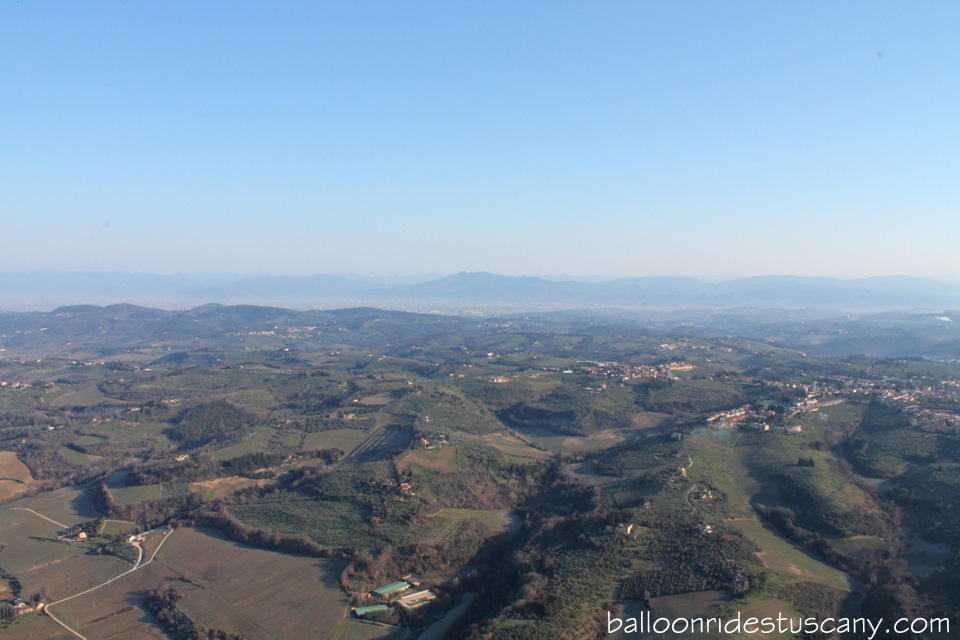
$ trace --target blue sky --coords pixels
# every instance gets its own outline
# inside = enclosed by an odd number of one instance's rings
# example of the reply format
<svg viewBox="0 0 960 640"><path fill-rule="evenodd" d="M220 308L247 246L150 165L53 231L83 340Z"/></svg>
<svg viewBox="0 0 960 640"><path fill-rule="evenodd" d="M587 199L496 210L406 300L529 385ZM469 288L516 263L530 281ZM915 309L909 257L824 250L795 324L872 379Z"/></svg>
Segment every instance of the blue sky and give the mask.
<svg viewBox="0 0 960 640"><path fill-rule="evenodd" d="M0 268L234 272L403 274L485 270L508 274L701 275L791 274L852 276L894 274L960 276L956 245L960 230L960 4L943 2L555 2L6 2L0 9Z"/></svg>

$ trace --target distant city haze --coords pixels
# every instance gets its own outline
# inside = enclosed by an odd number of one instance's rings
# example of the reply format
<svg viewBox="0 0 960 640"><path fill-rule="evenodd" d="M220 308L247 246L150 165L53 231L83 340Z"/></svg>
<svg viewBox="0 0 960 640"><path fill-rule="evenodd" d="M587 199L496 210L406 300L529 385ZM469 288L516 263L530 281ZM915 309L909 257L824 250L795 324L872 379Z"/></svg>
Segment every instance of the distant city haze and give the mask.
<svg viewBox="0 0 960 640"><path fill-rule="evenodd" d="M0 269L177 273L417 275L483 271L510 275L595 274L610 277L667 276L960 276L956 240L960 235L960 54L960 3L650 2L492 2L0 3Z"/></svg>

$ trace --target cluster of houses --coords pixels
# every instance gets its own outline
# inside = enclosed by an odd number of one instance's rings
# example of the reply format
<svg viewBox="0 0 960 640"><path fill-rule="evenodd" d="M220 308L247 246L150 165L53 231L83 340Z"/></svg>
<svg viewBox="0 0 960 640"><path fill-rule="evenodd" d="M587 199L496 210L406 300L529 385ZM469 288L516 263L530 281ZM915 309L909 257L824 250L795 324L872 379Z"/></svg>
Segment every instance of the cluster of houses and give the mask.
<svg viewBox="0 0 960 640"><path fill-rule="evenodd" d="M605 527L605 531L610 534L614 535L634 538L636 537L635 526L633 523L618 523L614 525L608 525Z"/></svg>
<svg viewBox="0 0 960 640"><path fill-rule="evenodd" d="M710 489L704 488L696 492L694 497L699 500L704 501L713 500L715 497L714 492Z"/></svg>
<svg viewBox="0 0 960 640"><path fill-rule="evenodd" d="M404 482L398 484L395 480L389 478L382 481L381 485L385 487L395 488L400 495L401 498L413 498L417 495L413 490L412 483Z"/></svg>
<svg viewBox="0 0 960 640"><path fill-rule="evenodd" d="M448 439L446 434L438 433L428 433L426 434L421 434L414 443L414 448L433 450L440 449L444 445L448 443Z"/></svg>
<svg viewBox="0 0 960 640"><path fill-rule="evenodd" d="M674 343L664 343L657 346L658 350L663 351L672 351L681 348L687 350L715 351L719 352L732 353L735 349L725 346L713 346L701 344L696 344L685 341Z"/></svg>
<svg viewBox="0 0 960 640"><path fill-rule="evenodd" d="M776 414L768 410L757 410L747 404L734 409L714 413L708 416L706 420L709 427L717 429L728 429L739 428L746 431L759 431L763 432L772 431L791 434L801 433L803 429L801 425L791 425L784 427L772 427L767 421ZM823 407L830 406L841 403L842 399L837 399L820 402L815 399L808 398L791 407L786 414L787 418L793 417L800 413L810 411L816 411Z"/></svg>
<svg viewBox="0 0 960 640"><path fill-rule="evenodd" d="M960 436L960 415L952 412L926 409L919 409L913 414L917 425L922 430L929 433L945 434Z"/></svg>
<svg viewBox="0 0 960 640"><path fill-rule="evenodd" d="M708 427L719 429L731 429L739 427L744 430L761 431L769 431L771 428L768 422L770 418L774 417L775 413L771 411L754 409L751 405L747 404L737 408L711 414L707 418Z"/></svg>
<svg viewBox="0 0 960 640"><path fill-rule="evenodd" d="M925 401L956 402L960 399L960 380L942 380L932 384L922 376L865 378L843 375L822 375L811 383L764 380L737 375L724 377L724 381L745 384L760 384L780 390L793 390L803 392L803 397L793 403L787 412L787 418L805 412L811 412L843 402L845 398L873 398L898 408L916 417L918 425L922 428L926 423L933 432L946 427L946 431L955 426L960 427L960 417L955 412L925 410L922 405Z"/></svg>
<svg viewBox="0 0 960 640"><path fill-rule="evenodd" d="M358 619L388 618L396 613L396 608L401 607L408 611L414 610L438 598L438 593L430 588L424 588L423 580L413 575L408 575L399 580L369 592L368 596L375 604L353 608L350 613Z"/></svg>
<svg viewBox="0 0 960 640"><path fill-rule="evenodd" d="M604 378L625 381L636 379L649 378L670 377L671 373L694 370L696 366L686 362L673 362L657 365L634 365L616 362L596 362L584 361L575 368L563 371L566 373L580 372Z"/></svg>
<svg viewBox="0 0 960 640"><path fill-rule="evenodd" d="M17 598L10 601L9 604L16 615L20 616L35 612L38 612L42 610L44 606L43 602L28 603L21 599Z"/></svg>
<svg viewBox="0 0 960 640"><path fill-rule="evenodd" d="M0 382L0 387L7 387L15 389L26 389L31 387L30 383L18 381L8 381L4 380Z"/></svg>

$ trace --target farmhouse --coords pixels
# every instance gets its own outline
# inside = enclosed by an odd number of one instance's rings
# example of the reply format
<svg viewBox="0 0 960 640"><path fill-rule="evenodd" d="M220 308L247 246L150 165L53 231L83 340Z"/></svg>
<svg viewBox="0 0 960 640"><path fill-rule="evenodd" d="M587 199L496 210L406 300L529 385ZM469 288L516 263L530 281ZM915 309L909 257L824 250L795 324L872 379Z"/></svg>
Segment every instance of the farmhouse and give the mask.
<svg viewBox="0 0 960 640"><path fill-rule="evenodd" d="M24 615L42 610L44 606L44 602L38 602L33 604L29 604L20 598L12 600L11 604L14 611L18 616Z"/></svg>

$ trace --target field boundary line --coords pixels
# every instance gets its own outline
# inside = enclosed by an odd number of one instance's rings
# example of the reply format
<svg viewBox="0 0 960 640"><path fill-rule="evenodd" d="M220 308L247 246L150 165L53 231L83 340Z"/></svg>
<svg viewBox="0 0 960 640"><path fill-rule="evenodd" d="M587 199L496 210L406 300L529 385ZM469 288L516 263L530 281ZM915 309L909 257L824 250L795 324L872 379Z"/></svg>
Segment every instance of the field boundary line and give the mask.
<svg viewBox="0 0 960 640"><path fill-rule="evenodd" d="M49 617L60 625L64 628L69 632L83 640L88 640L87 638L71 628L51 613L48 607L44 609Z"/></svg>
<svg viewBox="0 0 960 640"><path fill-rule="evenodd" d="M69 529L70 527L56 521L33 510L29 508L17 507L11 507L12 510L20 510L29 512L42 518L64 529Z"/></svg>
<svg viewBox="0 0 960 640"><path fill-rule="evenodd" d="M147 563L152 562L163 545L168 537L173 533L174 529L170 529L164 536L160 543L154 551L151 556Z"/></svg>

